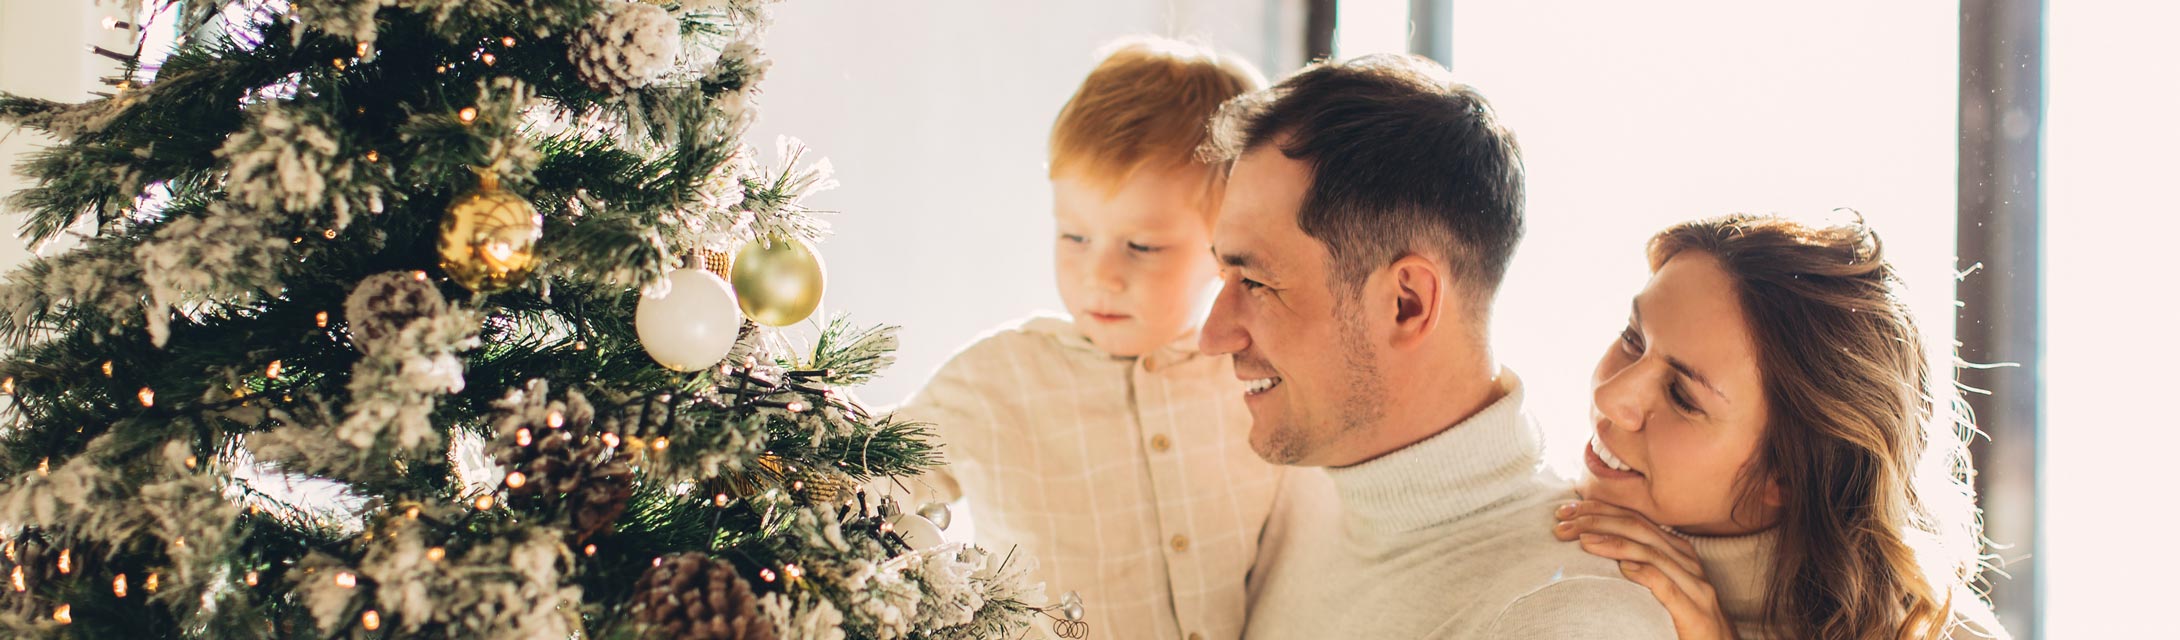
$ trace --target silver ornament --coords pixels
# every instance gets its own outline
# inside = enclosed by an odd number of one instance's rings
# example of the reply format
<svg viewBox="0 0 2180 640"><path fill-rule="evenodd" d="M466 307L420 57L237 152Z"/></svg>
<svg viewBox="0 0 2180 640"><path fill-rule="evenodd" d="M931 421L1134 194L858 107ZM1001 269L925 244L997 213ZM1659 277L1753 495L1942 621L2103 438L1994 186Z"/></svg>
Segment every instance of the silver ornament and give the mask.
<svg viewBox="0 0 2180 640"><path fill-rule="evenodd" d="M1079 622L1084 618L1083 602L1079 595L1076 591L1070 590L1062 596L1060 605L1063 615L1067 620Z"/></svg>
<svg viewBox="0 0 2180 640"><path fill-rule="evenodd" d="M942 530L950 528L951 515L949 506L942 502L930 502L925 504L919 509L918 514L930 521Z"/></svg>

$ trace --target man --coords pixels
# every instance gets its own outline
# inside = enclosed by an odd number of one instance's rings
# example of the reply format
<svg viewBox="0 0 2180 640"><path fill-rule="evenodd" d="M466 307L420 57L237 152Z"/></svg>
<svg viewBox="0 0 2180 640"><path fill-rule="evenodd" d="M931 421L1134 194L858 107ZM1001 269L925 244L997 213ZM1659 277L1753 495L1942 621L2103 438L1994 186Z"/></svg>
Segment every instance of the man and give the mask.
<svg viewBox="0 0 2180 640"><path fill-rule="evenodd" d="M1554 508L1576 499L1566 483L1542 469L1540 433L1523 407L1522 382L1496 362L1489 347L1490 306L1523 230L1523 172L1518 147L1482 97L1421 57L1374 56L1306 69L1265 92L1238 99L1221 112L1210 151L1234 164L1212 240L1225 284L1201 333L1204 353L1231 354L1253 419L1249 443L1268 462L1325 469L1323 473L1289 473L1250 577L1252 600L1246 635L1251 638L1674 638L1670 618L1645 588L1622 578L1613 564L1550 536Z"/></svg>

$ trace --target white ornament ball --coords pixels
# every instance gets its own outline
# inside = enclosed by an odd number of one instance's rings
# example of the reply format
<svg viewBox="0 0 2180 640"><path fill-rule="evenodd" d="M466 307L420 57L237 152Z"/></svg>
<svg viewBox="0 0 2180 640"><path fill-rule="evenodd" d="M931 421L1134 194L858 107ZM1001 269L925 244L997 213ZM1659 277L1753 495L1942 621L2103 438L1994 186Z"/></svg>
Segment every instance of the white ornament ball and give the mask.
<svg viewBox="0 0 2180 640"><path fill-rule="evenodd" d="M675 269L667 275L668 289L660 296L645 295L637 304L635 323L639 339L649 355L666 368L683 372L702 370L720 362L735 344L743 320L733 292L724 279L702 269Z"/></svg>
<svg viewBox="0 0 2180 640"><path fill-rule="evenodd" d="M928 519L916 514L900 514L890 521L893 530L911 549L921 551L937 546L945 542L940 528Z"/></svg>

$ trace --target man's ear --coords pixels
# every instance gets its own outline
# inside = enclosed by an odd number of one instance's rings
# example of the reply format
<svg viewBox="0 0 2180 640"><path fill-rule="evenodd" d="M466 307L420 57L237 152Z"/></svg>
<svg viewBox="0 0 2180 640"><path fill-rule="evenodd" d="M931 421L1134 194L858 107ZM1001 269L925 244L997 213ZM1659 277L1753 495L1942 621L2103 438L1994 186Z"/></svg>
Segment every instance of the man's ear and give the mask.
<svg viewBox="0 0 2180 640"><path fill-rule="evenodd" d="M1437 264L1418 255L1408 254L1394 261L1388 268L1387 274L1393 290L1394 311L1391 344L1396 348L1405 348L1419 344L1434 331L1444 318L1446 297L1450 294L1450 284Z"/></svg>

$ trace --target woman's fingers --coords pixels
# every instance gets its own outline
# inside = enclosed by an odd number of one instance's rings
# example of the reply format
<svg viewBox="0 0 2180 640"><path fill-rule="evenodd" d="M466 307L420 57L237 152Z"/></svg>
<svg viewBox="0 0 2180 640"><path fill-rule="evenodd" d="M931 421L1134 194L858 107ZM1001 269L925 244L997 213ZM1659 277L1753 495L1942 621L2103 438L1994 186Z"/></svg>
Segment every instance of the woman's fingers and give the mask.
<svg viewBox="0 0 2180 640"><path fill-rule="evenodd" d="M1706 575L1687 540L1667 532L1635 513L1612 507L1608 510L1592 507L1586 509L1580 505L1601 503L1578 503L1573 507L1560 509L1561 521L1554 526L1554 536L1562 540L1573 540L1586 533L1612 535L1652 547L1664 560L1677 564L1681 570L1699 577Z"/></svg>
<svg viewBox="0 0 2180 640"><path fill-rule="evenodd" d="M1692 596L1683 590L1681 585L1656 566L1634 561L1620 561L1619 567L1624 577L1646 588L1664 607L1673 620L1679 640L1730 640L1733 636L1730 625L1716 610L1715 601Z"/></svg>
<svg viewBox="0 0 2180 640"><path fill-rule="evenodd" d="M1622 561L1623 572L1629 571L1628 563L1640 564L1639 571L1656 575L1652 578L1669 581L1692 606L1708 615L1717 611L1715 591L1706 579L1685 569L1658 548L1615 535L1596 533L1583 533L1577 538L1585 551L1601 557Z"/></svg>
<svg viewBox="0 0 2180 640"><path fill-rule="evenodd" d="M1653 566L1639 561L1621 560L1618 565L1624 577L1650 590L1653 594L1676 620L1680 619L1685 615L1701 615L1692 599L1681 589L1677 583Z"/></svg>
<svg viewBox="0 0 2180 640"><path fill-rule="evenodd" d="M1650 591L1669 612L1682 640L1731 638L1730 624L1721 615L1716 595L1689 540L1666 530L1640 513L1596 500L1566 504L1556 511L1555 538L1577 541L1585 552L1617 561L1624 576Z"/></svg>
<svg viewBox="0 0 2180 640"><path fill-rule="evenodd" d="M1639 512L1601 501L1583 500L1562 505L1557 511L1558 519L1565 520L1584 515L1601 515L1631 518L1664 532L1664 528ZM1680 536L1668 534L1666 538L1671 545L1692 557L1696 554L1692 543Z"/></svg>

